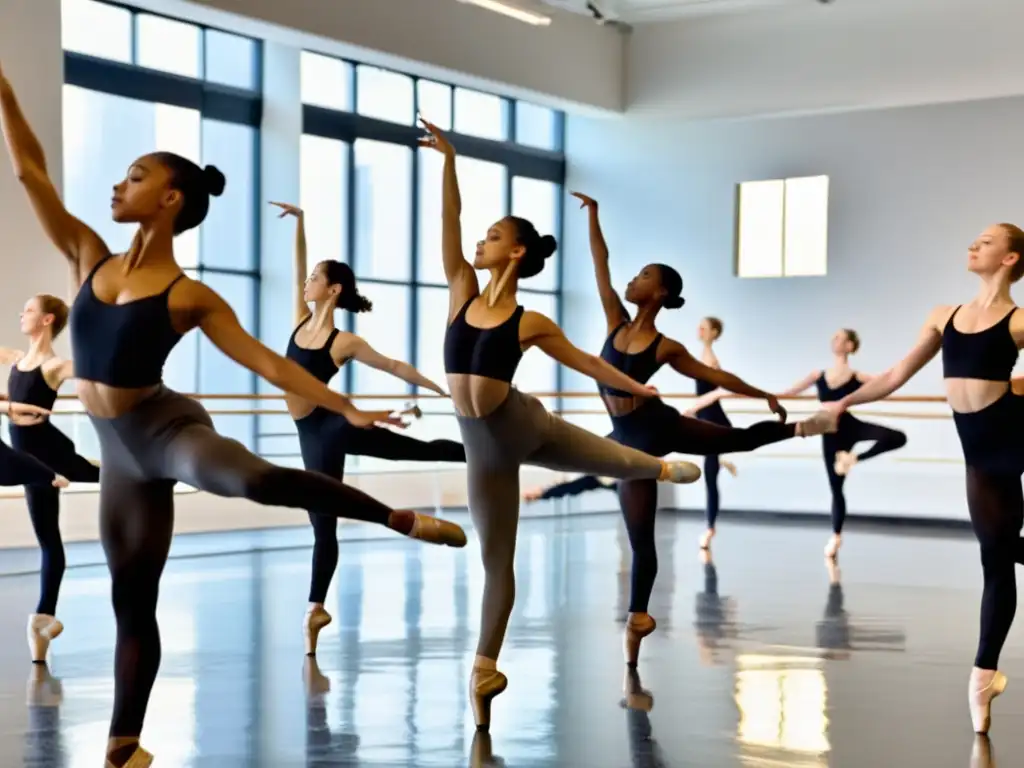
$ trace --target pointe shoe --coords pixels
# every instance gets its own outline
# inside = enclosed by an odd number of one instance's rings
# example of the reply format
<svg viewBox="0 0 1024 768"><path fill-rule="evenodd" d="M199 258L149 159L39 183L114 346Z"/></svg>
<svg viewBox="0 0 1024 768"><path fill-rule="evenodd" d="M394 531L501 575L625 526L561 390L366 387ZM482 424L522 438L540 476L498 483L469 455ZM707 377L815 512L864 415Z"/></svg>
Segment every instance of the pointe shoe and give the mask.
<svg viewBox="0 0 1024 768"><path fill-rule="evenodd" d="M489 730L492 700L506 690L508 683L507 677L499 671L474 668L472 674L470 682L470 695L474 718L477 730Z"/></svg>
<svg viewBox="0 0 1024 768"><path fill-rule="evenodd" d="M800 422L799 423L801 436L806 438L826 434L835 433L838 428L838 417L833 411L826 409L822 409L810 417Z"/></svg>
<svg viewBox="0 0 1024 768"><path fill-rule="evenodd" d="M429 543L460 548L466 546L467 540L465 532L459 525L443 519L420 513L415 513L415 520L408 537Z"/></svg>
<svg viewBox="0 0 1024 768"><path fill-rule="evenodd" d="M303 670L303 679L306 692L308 697L313 698L317 696L322 696L330 691L330 679L322 673L315 657L310 654L304 659Z"/></svg>
<svg viewBox="0 0 1024 768"><path fill-rule="evenodd" d="M699 548L702 550L709 550L711 542L715 535L715 529L709 527L701 537L699 541Z"/></svg>
<svg viewBox="0 0 1024 768"><path fill-rule="evenodd" d="M840 476L847 476L853 467L858 461L858 457L851 452L845 451L839 451L836 455L834 466L835 473Z"/></svg>
<svg viewBox="0 0 1024 768"><path fill-rule="evenodd" d="M52 675L45 663L32 665L26 688L26 706L44 708L57 707L61 705L63 698L62 682Z"/></svg>
<svg viewBox="0 0 1024 768"><path fill-rule="evenodd" d="M975 668L972 672L969 685L969 706L973 726L976 734L988 734L991 722L991 701L1005 691L1008 681L1005 675L999 671L995 671L990 680L982 687L981 682L981 670Z"/></svg>
<svg viewBox="0 0 1024 768"><path fill-rule="evenodd" d="M61 489L67 488L70 484L68 479L57 474L52 482L53 487Z"/></svg>
<svg viewBox="0 0 1024 768"><path fill-rule="evenodd" d="M833 534L828 541L824 549L824 556L832 561L837 558L838 552L841 546L841 536L838 534Z"/></svg>
<svg viewBox="0 0 1024 768"><path fill-rule="evenodd" d="M139 745L126 763L118 766L108 758L105 763L105 768L148 768L153 764L154 756Z"/></svg>
<svg viewBox="0 0 1024 768"><path fill-rule="evenodd" d="M725 469L732 477L736 477L738 474L738 470L736 465L730 461L726 461L720 460L721 467Z"/></svg>
<svg viewBox="0 0 1024 768"><path fill-rule="evenodd" d="M332 616L325 610L322 608L312 608L306 613L303 626L305 656L314 656L317 648L318 638L320 631L332 622Z"/></svg>
<svg viewBox="0 0 1024 768"><path fill-rule="evenodd" d="M34 614L29 616L27 627L27 639L33 663L45 663L50 642L61 634L64 628L62 623L52 616L41 614Z"/></svg>
<svg viewBox="0 0 1024 768"><path fill-rule="evenodd" d="M648 614L634 614L627 619L624 641L624 653L627 666L636 668L641 641L655 630L657 625L655 619Z"/></svg>
<svg viewBox="0 0 1024 768"><path fill-rule="evenodd" d="M690 462L682 461L672 461L665 464L666 467L664 480L677 484L687 484L695 482L701 478L702 474L701 470L697 465Z"/></svg>

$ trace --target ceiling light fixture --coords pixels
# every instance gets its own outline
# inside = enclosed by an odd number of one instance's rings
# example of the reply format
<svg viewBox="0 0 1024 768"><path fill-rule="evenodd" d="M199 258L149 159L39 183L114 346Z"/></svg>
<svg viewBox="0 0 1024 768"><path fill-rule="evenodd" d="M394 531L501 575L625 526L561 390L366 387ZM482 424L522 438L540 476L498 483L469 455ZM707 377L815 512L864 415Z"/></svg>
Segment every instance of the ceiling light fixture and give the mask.
<svg viewBox="0 0 1024 768"><path fill-rule="evenodd" d="M458 0L463 3L473 5L504 15L522 22L536 26L547 26L551 24L552 19L545 15L519 7L504 0Z"/></svg>

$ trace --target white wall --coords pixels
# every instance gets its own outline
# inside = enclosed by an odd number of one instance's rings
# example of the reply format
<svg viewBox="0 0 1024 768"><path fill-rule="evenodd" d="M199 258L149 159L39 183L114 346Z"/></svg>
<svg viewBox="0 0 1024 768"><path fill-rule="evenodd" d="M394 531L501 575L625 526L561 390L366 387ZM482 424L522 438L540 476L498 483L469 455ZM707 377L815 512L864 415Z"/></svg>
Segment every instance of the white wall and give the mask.
<svg viewBox="0 0 1024 768"><path fill-rule="evenodd" d="M910 348L931 306L970 300L976 287L965 267L966 246L989 222L1022 220L1024 164L1018 127L1024 122L1024 98L811 117L688 123L650 116L604 119L568 119L569 189L581 189L599 199L605 232L610 244L614 283L620 288L646 263L664 261L679 268L685 282L686 307L659 318L662 330L696 348L695 328L702 315L715 314L726 324L718 355L723 365L760 386L776 391L829 362L828 339L837 327L852 326L862 335L863 349L853 362L865 371L878 371L894 363ZM829 275L823 278L742 280L733 276L735 185L740 181L826 173L831 177ZM892 421L907 432L911 443L899 458L929 458L929 462L878 462L858 468L848 484L851 511L963 517L961 468L951 420ZM827 511L827 490L816 441L783 443L768 453L803 455L786 461L755 457L741 460L741 479L723 481L724 505L738 508L809 511ZM594 287L584 214L568 208L564 243L567 333L582 347L596 351L604 341L604 326ZM936 360L906 387L905 394L941 395L941 367ZM666 392L691 391L691 383L664 372L654 381ZM700 491L688 488L680 503L701 505ZM595 430L608 427L603 415L590 422ZM568 388L590 388L576 380ZM730 407L754 407L746 401Z"/></svg>
<svg viewBox="0 0 1024 768"><path fill-rule="evenodd" d="M1024 50L1018 33L1024 24L1024 3L1014 0L843 0L825 5L808 0L795 6L637 26L629 40L627 58L628 108L639 111L664 110L683 117L744 116L931 103L1023 94L1024 90Z"/></svg>
<svg viewBox="0 0 1024 768"><path fill-rule="evenodd" d="M193 19L265 39L313 49L405 71L479 87L505 95L527 98L554 106L575 105L579 107L621 111L624 106L623 73L625 38L611 27L600 27L588 18L551 8L552 24L546 27L533 26L454 0L293 0L287 3L266 0L133 0L133 5L180 18Z"/></svg>

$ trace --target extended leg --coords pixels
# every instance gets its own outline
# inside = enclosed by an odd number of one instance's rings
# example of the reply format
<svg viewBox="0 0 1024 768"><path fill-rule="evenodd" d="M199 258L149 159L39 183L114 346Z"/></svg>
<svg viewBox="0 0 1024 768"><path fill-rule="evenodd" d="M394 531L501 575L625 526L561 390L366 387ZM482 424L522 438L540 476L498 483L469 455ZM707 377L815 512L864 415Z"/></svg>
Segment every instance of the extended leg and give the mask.
<svg viewBox="0 0 1024 768"><path fill-rule="evenodd" d="M347 452L351 455L367 456L391 460L464 463L467 459L464 445L455 441L442 439L430 441L424 441L381 427L375 427L368 429L349 429Z"/></svg>
<svg viewBox="0 0 1024 768"><path fill-rule="evenodd" d="M727 427L676 414L672 419L662 422L658 428L662 430L661 441L672 452L703 456L752 451L763 446L797 436L797 424L774 421L763 421L744 428Z"/></svg>
<svg viewBox="0 0 1024 768"><path fill-rule="evenodd" d="M846 413L840 421L840 431L845 434L850 447L837 453L835 471L842 475L847 475L856 463L860 462L903 447L907 440L903 432L879 425L862 421ZM859 454L854 454L852 450L855 444L861 442L874 442L869 449Z"/></svg>
<svg viewBox="0 0 1024 768"><path fill-rule="evenodd" d="M15 450L0 440L0 486L37 485L52 484L56 478L55 471L27 453Z"/></svg>

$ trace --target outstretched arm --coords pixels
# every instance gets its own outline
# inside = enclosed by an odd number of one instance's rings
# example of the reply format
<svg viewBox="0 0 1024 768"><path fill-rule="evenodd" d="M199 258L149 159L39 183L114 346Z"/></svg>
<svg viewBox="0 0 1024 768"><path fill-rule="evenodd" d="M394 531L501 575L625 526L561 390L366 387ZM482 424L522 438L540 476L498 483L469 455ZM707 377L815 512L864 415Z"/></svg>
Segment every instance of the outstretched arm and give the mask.
<svg viewBox="0 0 1024 768"><path fill-rule="evenodd" d="M719 388L698 397L692 402L686 413L694 413L720 401L729 391L723 388Z"/></svg>
<svg viewBox="0 0 1024 768"><path fill-rule="evenodd" d="M949 313L949 307L941 306L933 310L920 332L917 343L906 357L889 370L874 377L868 382L838 402L834 407L843 412L851 406L878 401L888 396L900 388L908 381L941 350L942 335L939 329L943 320Z"/></svg>
<svg viewBox="0 0 1024 768"><path fill-rule="evenodd" d="M230 358L284 391L292 393L329 410L339 413L356 426L369 426L376 422L405 426L402 421L387 411L362 411L354 407L349 399L329 389L295 362L275 353L245 331L230 306L217 294L207 287L196 284L195 302L199 327L215 346Z"/></svg>
<svg viewBox="0 0 1024 768"><path fill-rule="evenodd" d="M805 377L789 388L778 394L779 397L789 397L796 396L801 394L812 386L820 375L820 371L813 371Z"/></svg>
<svg viewBox="0 0 1024 768"><path fill-rule="evenodd" d="M94 231L67 212L48 174L45 156L41 145L24 116L11 85L0 69L0 124L15 174L25 188L32 206L48 237L76 268L77 281L107 254L106 247Z"/></svg>
<svg viewBox="0 0 1024 768"><path fill-rule="evenodd" d="M623 323L629 320L629 315L612 285L609 267L609 251L600 225L597 200L578 192L573 192L572 195L581 201L581 206L587 209L588 213L590 246L598 289L609 332Z"/></svg>
<svg viewBox="0 0 1024 768"><path fill-rule="evenodd" d="M308 306L304 299L304 287L308 275L306 238L304 224L304 213L301 208L290 204L272 201L271 205L278 207L283 211L278 218L283 218L290 215L296 217L296 225L294 249L295 311L293 324L297 327L310 314Z"/></svg>
<svg viewBox="0 0 1024 768"><path fill-rule="evenodd" d="M673 340L666 340L665 359L674 370L691 378L703 380L734 393L754 398L766 400L771 410L785 420L786 412L779 404L775 396L748 384L737 376L725 370L708 366L693 357L683 345Z"/></svg>
<svg viewBox="0 0 1024 768"><path fill-rule="evenodd" d="M555 323L545 316L535 312L525 312L520 325L520 339L524 347L536 346L553 359L607 386L625 391L640 397L657 396L657 391L652 387L642 385L598 357L588 354L571 344L562 331Z"/></svg>
<svg viewBox="0 0 1024 768"><path fill-rule="evenodd" d="M450 316L471 298L479 294L479 285L476 274L471 264L466 261L462 249L461 213L462 205L456 170L456 152L438 127L421 117L420 122L429 134L420 140L420 146L432 148L442 153L444 157L442 199L442 254L444 270L450 293Z"/></svg>
<svg viewBox="0 0 1024 768"><path fill-rule="evenodd" d="M381 354L362 338L354 334L339 334L331 353L335 360L353 359L378 370L384 371L408 383L427 389L443 396L448 395L441 387L424 376L408 363L389 358Z"/></svg>
<svg viewBox="0 0 1024 768"><path fill-rule="evenodd" d="M15 365L24 355L24 351L5 347L0 347L0 364L9 365Z"/></svg>

